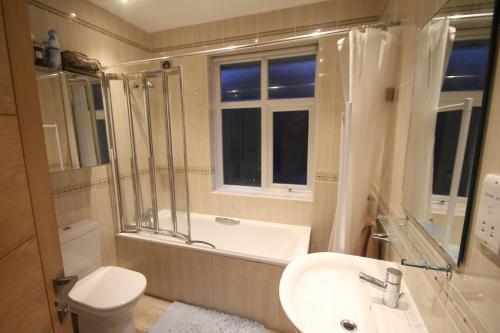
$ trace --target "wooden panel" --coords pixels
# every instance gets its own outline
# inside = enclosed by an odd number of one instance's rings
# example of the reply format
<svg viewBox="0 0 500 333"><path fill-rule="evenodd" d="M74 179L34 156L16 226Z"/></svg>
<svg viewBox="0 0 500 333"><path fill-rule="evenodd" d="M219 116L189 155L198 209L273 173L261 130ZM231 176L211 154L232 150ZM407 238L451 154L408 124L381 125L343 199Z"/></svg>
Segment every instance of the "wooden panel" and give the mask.
<svg viewBox="0 0 500 333"><path fill-rule="evenodd" d="M3 16L0 7L0 114L16 114L14 99L10 69L7 53L6 43L4 31Z"/></svg>
<svg viewBox="0 0 500 333"><path fill-rule="evenodd" d="M17 119L15 116L10 116L0 115L0 150L2 153L2 161L0 165L0 227L0 258L9 252L26 240L34 235L35 231L25 170Z"/></svg>
<svg viewBox="0 0 500 333"><path fill-rule="evenodd" d="M1 279L0 290L0 333L47 333L52 331L49 309L44 285L42 269L36 240L36 236L32 238L0 260L0 275Z"/></svg>
<svg viewBox="0 0 500 333"><path fill-rule="evenodd" d="M54 332L71 332L71 320L66 320L61 324L58 319L57 309L54 305L56 296L53 291L52 280L63 268L54 205L52 198L50 179L46 154L38 94L32 55L32 48L28 17L28 9L26 0L1 0L6 40L14 93L15 104L25 163L25 171L27 177L35 226L43 272Z"/></svg>

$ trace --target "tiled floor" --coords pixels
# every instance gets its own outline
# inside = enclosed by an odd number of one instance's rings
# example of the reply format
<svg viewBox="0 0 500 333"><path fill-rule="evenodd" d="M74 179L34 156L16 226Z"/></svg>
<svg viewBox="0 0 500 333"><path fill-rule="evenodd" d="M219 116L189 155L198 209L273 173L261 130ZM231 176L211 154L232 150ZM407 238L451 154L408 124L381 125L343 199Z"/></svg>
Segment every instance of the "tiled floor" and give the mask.
<svg viewBox="0 0 500 333"><path fill-rule="evenodd" d="M146 333L161 316L170 303L171 302L166 301L156 298L150 296L144 295L140 300L133 312L133 315L137 333ZM268 330L267 333L280 333L272 330Z"/></svg>
<svg viewBox="0 0 500 333"><path fill-rule="evenodd" d="M145 295L143 295L133 312L134 321L137 333L146 333L161 316L167 307L170 303L167 301Z"/></svg>

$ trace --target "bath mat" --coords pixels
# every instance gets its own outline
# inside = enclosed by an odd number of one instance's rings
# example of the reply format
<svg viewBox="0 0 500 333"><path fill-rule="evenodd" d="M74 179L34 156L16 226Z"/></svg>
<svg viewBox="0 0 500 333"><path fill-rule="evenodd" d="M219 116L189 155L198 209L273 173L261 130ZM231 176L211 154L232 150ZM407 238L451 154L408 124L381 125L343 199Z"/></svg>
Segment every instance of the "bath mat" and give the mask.
<svg viewBox="0 0 500 333"><path fill-rule="evenodd" d="M162 316L149 331L149 333L266 333L264 326L254 321L216 311L194 306L179 302L175 302L169 305Z"/></svg>

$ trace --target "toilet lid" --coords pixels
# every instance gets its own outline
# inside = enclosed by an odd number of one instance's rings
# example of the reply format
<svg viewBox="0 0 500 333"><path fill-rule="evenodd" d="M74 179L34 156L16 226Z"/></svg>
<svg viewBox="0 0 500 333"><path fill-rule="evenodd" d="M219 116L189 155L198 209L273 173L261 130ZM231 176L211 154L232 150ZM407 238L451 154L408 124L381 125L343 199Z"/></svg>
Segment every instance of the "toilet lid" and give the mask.
<svg viewBox="0 0 500 333"><path fill-rule="evenodd" d="M126 305L133 301L142 295L146 286L146 279L143 274L120 267L110 266L105 267L101 267L78 281L68 295L69 299L82 305L101 311L113 310Z"/></svg>

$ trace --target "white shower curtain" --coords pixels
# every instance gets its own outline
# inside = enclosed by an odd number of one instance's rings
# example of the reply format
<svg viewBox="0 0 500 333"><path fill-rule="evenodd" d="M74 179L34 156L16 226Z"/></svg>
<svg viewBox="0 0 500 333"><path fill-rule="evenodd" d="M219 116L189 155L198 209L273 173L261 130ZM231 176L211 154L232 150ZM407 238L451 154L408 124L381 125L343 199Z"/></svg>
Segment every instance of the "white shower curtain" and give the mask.
<svg viewBox="0 0 500 333"><path fill-rule="evenodd" d="M448 18L429 22L418 34L418 45L416 63L416 69L414 81L413 104L409 133L407 155L404 178L403 205L412 216L421 219L432 219L431 209L435 131L438 105L446 66L450 55L455 32L455 28L450 28Z"/></svg>
<svg viewBox="0 0 500 333"><path fill-rule="evenodd" d="M368 197L379 167L385 131L387 115L392 109L386 99L386 88L392 88L395 84L395 71L397 63L397 38L399 34L399 28L393 28L386 30L374 28L369 28L365 30L351 30L346 38L339 41L338 45L344 94L346 101L346 109L343 116L341 138L338 197L334 224L330 239L329 250L349 254L359 254L361 229L363 225L368 205Z"/></svg>

